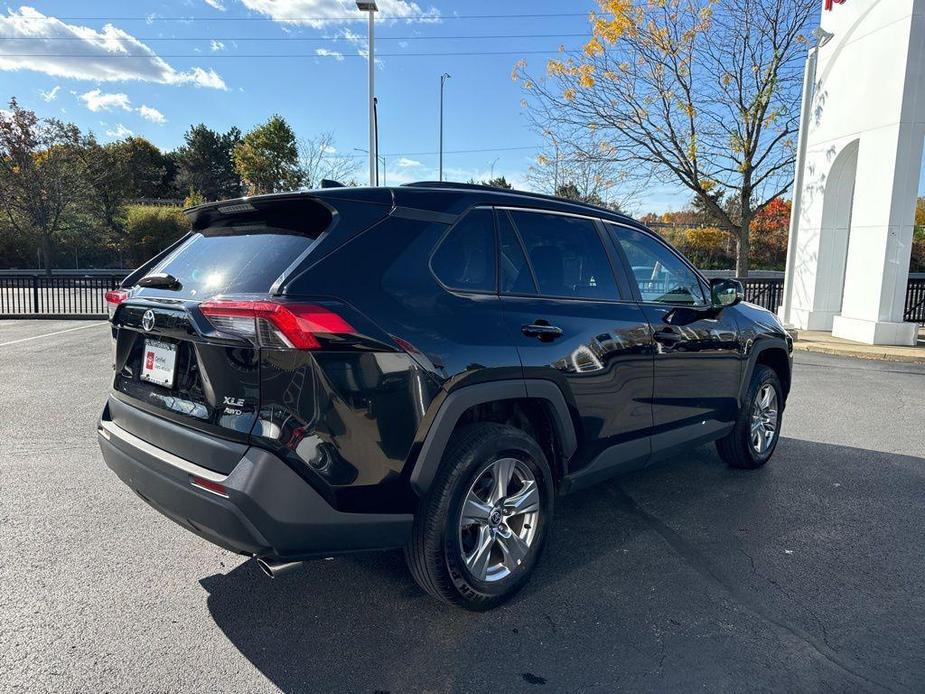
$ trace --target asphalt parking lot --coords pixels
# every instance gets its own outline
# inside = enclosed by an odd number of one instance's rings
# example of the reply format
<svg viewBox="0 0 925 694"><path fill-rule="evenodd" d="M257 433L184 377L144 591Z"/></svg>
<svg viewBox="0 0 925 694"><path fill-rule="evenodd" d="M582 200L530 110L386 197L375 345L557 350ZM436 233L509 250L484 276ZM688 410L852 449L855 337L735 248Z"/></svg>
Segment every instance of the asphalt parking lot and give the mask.
<svg viewBox="0 0 925 694"><path fill-rule="evenodd" d="M242 558L209 545L157 514L120 483L101 461L94 427L111 379L108 331L104 323L0 320L0 692L95 692L308 691L312 692L515 691L925 691L925 438L922 426L925 368L800 354L777 456L757 473L728 470L710 448L560 500L550 545L532 582L511 604L489 614L470 614L438 604L418 591L397 552L314 562L273 582Z"/></svg>

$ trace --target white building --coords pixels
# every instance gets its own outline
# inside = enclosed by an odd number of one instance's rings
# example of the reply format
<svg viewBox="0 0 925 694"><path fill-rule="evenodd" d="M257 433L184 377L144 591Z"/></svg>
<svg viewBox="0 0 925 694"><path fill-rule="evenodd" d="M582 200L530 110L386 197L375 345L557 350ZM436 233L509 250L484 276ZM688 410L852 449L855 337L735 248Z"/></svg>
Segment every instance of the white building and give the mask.
<svg viewBox="0 0 925 694"><path fill-rule="evenodd" d="M925 140L925 0L820 0L823 5L821 27L826 33L819 48L808 125L804 129L806 156L802 173L798 171L782 319L801 330L830 330L836 336L871 344L915 344L917 325L902 322L914 224L914 214Z"/></svg>

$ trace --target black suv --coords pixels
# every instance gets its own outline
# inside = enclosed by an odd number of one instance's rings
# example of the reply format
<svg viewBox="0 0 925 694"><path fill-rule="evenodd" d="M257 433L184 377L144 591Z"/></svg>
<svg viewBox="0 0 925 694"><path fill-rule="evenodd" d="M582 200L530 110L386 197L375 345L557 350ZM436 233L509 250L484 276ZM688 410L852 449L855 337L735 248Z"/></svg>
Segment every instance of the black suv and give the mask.
<svg viewBox="0 0 925 694"><path fill-rule="evenodd" d="M552 522L555 497L713 440L722 458L736 468L756 468L767 462L775 448L791 379L792 341L773 314L742 301L742 286L732 280L707 281L669 245L631 219L604 209L545 196L459 184L422 183L394 188L337 188L211 203L188 210L193 231L126 278L120 290L108 294L114 342L115 382L98 427L105 462L139 496L172 520L223 548L254 558L272 576L306 559L343 552L402 547L415 580L433 596L474 610L494 607L523 586L535 566Z"/></svg>

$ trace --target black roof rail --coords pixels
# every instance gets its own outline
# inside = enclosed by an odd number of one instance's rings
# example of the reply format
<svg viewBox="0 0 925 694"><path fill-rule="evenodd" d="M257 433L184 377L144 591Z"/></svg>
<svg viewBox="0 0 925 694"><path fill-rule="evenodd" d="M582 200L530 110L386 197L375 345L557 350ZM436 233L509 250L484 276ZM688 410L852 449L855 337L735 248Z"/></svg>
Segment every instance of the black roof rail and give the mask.
<svg viewBox="0 0 925 694"><path fill-rule="evenodd" d="M497 193L568 204L603 212L626 219L631 220L629 216L624 213L615 211L602 206L552 195L516 189L508 189L476 183L467 183L443 181L421 181L402 184L402 187L435 188L447 189L474 190Z"/></svg>

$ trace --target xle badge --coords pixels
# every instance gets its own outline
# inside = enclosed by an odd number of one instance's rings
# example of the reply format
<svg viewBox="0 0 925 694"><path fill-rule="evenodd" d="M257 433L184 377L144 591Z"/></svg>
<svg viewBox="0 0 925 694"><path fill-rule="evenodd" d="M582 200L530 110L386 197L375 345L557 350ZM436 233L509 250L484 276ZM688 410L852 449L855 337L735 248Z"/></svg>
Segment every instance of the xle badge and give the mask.
<svg viewBox="0 0 925 694"><path fill-rule="evenodd" d="M242 408L245 402L244 398L237 398L226 396L223 397L223 404L225 405L224 414L236 416L243 414Z"/></svg>

